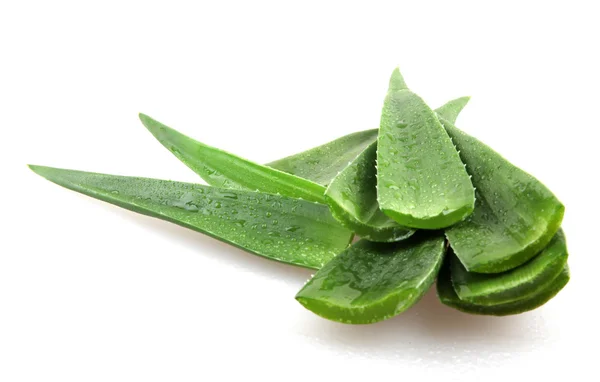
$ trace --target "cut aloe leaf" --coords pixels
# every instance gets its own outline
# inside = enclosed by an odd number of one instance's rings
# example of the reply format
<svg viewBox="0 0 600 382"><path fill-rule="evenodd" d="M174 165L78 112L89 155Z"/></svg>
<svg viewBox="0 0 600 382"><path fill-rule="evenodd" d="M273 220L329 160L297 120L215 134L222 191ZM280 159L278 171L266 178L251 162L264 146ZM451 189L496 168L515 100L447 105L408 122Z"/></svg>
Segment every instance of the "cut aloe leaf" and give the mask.
<svg viewBox="0 0 600 382"><path fill-rule="evenodd" d="M109 175L37 166L30 166L33 171L51 181L67 188L139 213L171 222L201 232L254 254L282 262L309 268L317 269L346 248L353 234L341 226L332 217L327 207L316 203L275 195L239 190L222 189L194 184L152 179Z"/></svg>
<svg viewBox="0 0 600 382"><path fill-rule="evenodd" d="M502 316L518 314L533 310L545 304L563 289L570 279L569 265L565 265L563 269L557 277L548 285L543 289L522 299L507 303L490 306L477 305L461 300L456 293L451 282L450 265L448 261L444 261L437 280L437 291L438 297L442 303L449 306L466 313L482 315Z"/></svg>
<svg viewBox="0 0 600 382"><path fill-rule="evenodd" d="M409 90L394 90L401 86L391 86L384 102L378 139L377 161L378 165L378 201L382 211L403 226L425 229L438 229L447 227L460 221L472 213L474 206L474 190L468 175L452 142L435 114L419 96ZM397 68L392 77L399 75Z"/></svg>
<svg viewBox="0 0 600 382"><path fill-rule="evenodd" d="M564 207L556 197L540 182L532 176L513 165L489 147L455 127L451 122L440 119L456 146L477 190L476 195L477 202L473 214L464 221L446 230L446 235L455 253L469 272L498 273L514 268L526 262L546 247L561 225Z"/></svg>
<svg viewBox="0 0 600 382"><path fill-rule="evenodd" d="M309 180L326 187L330 184L331 180L372 143L377 140L378 129L373 129L354 133L344 136L314 148L271 162L266 165L284 172Z"/></svg>
<svg viewBox="0 0 600 382"><path fill-rule="evenodd" d="M337 175L330 183L325 193L333 215L346 227L365 239L378 242L392 242L406 239L413 234L414 230L402 226L382 212L377 201L377 188L376 159L377 143L375 140ZM460 112L468 102L469 97L464 97L450 101L435 111L454 121Z"/></svg>
<svg viewBox="0 0 600 382"><path fill-rule="evenodd" d="M509 271L497 274L485 274L468 272L455 255L451 256L451 278L455 291L461 300L478 305L495 305L512 302L546 289L561 272L566 264L568 256L565 238L563 233L561 229L541 252L528 262Z"/></svg>
<svg viewBox="0 0 600 382"><path fill-rule="evenodd" d="M265 166L247 160L213 147L203 144L184 135L141 113L140 119L144 125L162 144L191 169L199 175L209 184L213 186L231 189L239 189L264 192L308 200L325 204L324 187L311 181Z"/></svg>
<svg viewBox="0 0 600 382"><path fill-rule="evenodd" d="M417 302L432 285L441 264L445 249L445 240L441 235L420 233L409 240L396 243L375 243L362 239L327 263L297 294L296 299L305 307L320 316L335 321L352 324L365 324L380 321L399 314Z"/></svg>

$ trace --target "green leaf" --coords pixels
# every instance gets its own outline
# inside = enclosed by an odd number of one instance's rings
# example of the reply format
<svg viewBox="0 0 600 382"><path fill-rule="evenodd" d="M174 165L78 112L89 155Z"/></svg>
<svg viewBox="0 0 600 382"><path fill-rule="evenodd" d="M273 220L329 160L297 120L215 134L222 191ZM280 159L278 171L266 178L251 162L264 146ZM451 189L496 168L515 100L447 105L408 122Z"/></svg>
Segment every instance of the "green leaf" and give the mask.
<svg viewBox="0 0 600 382"><path fill-rule="evenodd" d="M477 305L461 300L456 293L452 285L451 276L450 265L448 261L444 261L437 280L437 291L438 297L442 303L449 306L466 313L482 315L504 316L518 314L533 310L543 305L550 300L563 289L570 279L570 273L567 264L558 276L545 288L531 295L519 300L507 303L490 306Z"/></svg>
<svg viewBox="0 0 600 382"><path fill-rule="evenodd" d="M485 274L468 272L455 255L451 257L451 277L454 288L460 299L473 304L489 306L512 302L534 294L547 288L562 271L567 263L568 254L564 234L560 229L550 243L538 255L528 262L509 271L498 274Z"/></svg>
<svg viewBox="0 0 600 382"><path fill-rule="evenodd" d="M444 119L449 121L454 124L458 116L470 100L470 96L464 96L466 97L461 97L450 101L435 110L436 114L440 117L444 118Z"/></svg>
<svg viewBox="0 0 600 382"><path fill-rule="evenodd" d="M474 206L474 189L456 150L436 115L419 96L409 90L392 90L388 92L384 103L378 140L377 162L378 166L378 201L382 211L403 226L426 229L437 229L447 227L460 221L472 213Z"/></svg>
<svg viewBox="0 0 600 382"><path fill-rule="evenodd" d="M394 69L390 78L388 89L388 93L393 92L404 90L408 90L408 87L399 69L399 67L398 67Z"/></svg>
<svg viewBox="0 0 600 382"><path fill-rule="evenodd" d="M327 263L297 294L296 299L305 307L320 316L335 321L353 324L363 324L376 322L389 318L402 312L417 302L432 285L441 264L445 249L445 241L442 235L421 233L408 240L396 243L375 243L362 239Z"/></svg>
<svg viewBox="0 0 600 382"><path fill-rule="evenodd" d="M351 239L352 233L340 226L331 216L326 206L289 197L239 190L224 189L194 184L152 179L109 175L37 166L29 166L33 171L51 181L64 187L142 214L168 221L201 232L254 254L282 262L309 268L318 269L346 247Z"/></svg>
<svg viewBox="0 0 600 382"><path fill-rule="evenodd" d="M324 187L308 180L265 166L249 161L192 139L162 124L143 114L140 114L140 119L147 129L168 149L191 169L203 178L208 184L218 187L233 189L240 189L278 194L294 198L299 198L325 204Z"/></svg>
<svg viewBox="0 0 600 382"><path fill-rule="evenodd" d="M329 185L332 179L373 142L377 139L378 128L354 133L344 136L319 146L269 163L265 165L293 175L310 180L318 184L325 186Z"/></svg>
<svg viewBox="0 0 600 382"><path fill-rule="evenodd" d="M556 197L540 182L532 176L513 165L489 147L458 129L448 121L440 119L457 148L476 188L476 206L473 214L464 221L446 230L446 235L454 251L468 271L483 273L498 273L514 268L526 262L546 247L561 225L564 207Z"/></svg>
<svg viewBox="0 0 600 382"><path fill-rule="evenodd" d="M413 234L414 230L401 226L382 212L379 208L377 201L377 184L375 163L376 159L377 143L373 141L356 159L334 178L325 193L333 216L346 227L365 239L378 242L392 242L406 239Z"/></svg>
<svg viewBox="0 0 600 382"><path fill-rule="evenodd" d="M376 163L377 142L375 140L332 180L325 193L333 215L346 227L365 239L378 242L392 242L409 238L415 231L402 226L381 211L377 199L377 186ZM470 97L463 97L458 99L450 101L435 111L455 120L468 101Z"/></svg>

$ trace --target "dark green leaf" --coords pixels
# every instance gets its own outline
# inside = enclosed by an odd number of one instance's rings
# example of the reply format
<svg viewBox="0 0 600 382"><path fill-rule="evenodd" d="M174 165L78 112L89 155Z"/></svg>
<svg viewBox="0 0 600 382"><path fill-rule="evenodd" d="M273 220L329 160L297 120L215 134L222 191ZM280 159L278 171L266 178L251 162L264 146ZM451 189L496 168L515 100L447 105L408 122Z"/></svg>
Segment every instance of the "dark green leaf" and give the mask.
<svg viewBox="0 0 600 382"><path fill-rule="evenodd" d="M417 302L432 285L441 264L445 249L445 241L442 235L421 233L411 239L396 243L375 243L363 240L356 243L329 262L301 289L295 298L306 308L327 319L352 324L364 324L380 321L401 313Z"/></svg>
<svg viewBox="0 0 600 382"><path fill-rule="evenodd" d="M136 212L171 222L206 234L252 253L275 260L304 267L317 269L330 260L338 253L346 248L352 236L351 232L339 225L331 216L327 207L316 203L275 195L239 190L223 189L201 185L144 178L117 176L38 166L30 166L33 171L53 182L67 188Z"/></svg>
<svg viewBox="0 0 600 382"><path fill-rule="evenodd" d="M209 184L217 187L258 191L298 198L325 204L324 187L305 179L265 166L252 162L194 140L160 123L145 115L140 114L140 119L146 127L161 143L190 168L199 175Z"/></svg>
<svg viewBox="0 0 600 382"><path fill-rule="evenodd" d="M471 272L490 273L502 272L516 267L526 262L538 253L547 245L558 230L564 213L564 207L556 197L540 182L532 176L513 165L489 147L458 129L450 122L442 119L444 126L458 149L476 188L476 206L473 214L464 221L446 230L446 235L452 247L464 266Z"/></svg>

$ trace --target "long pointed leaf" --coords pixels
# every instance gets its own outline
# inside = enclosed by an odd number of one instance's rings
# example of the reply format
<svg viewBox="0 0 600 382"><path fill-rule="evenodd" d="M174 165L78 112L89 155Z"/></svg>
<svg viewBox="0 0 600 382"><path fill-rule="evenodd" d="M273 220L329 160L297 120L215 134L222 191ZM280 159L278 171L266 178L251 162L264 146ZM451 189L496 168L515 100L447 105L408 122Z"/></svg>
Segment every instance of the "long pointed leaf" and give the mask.
<svg viewBox="0 0 600 382"><path fill-rule="evenodd" d="M418 236L402 242L386 244L360 240L324 266L297 294L296 299L308 309L325 318L335 321L353 324L364 324L380 321L401 313L417 302L431 286L442 262L445 248L445 241L442 235L422 233Z"/></svg>
<svg viewBox="0 0 600 382"><path fill-rule="evenodd" d="M419 96L409 90L396 90L392 86L384 102L378 139L377 161L378 167L377 179L379 204L381 209L400 224L411 228L434 229L444 228L462 220L473 212L474 204L474 188L455 148L436 115Z"/></svg>
<svg viewBox="0 0 600 382"><path fill-rule="evenodd" d="M567 264L558 276L553 280L551 284L544 289L522 299L508 303L490 306L477 305L461 300L456 293L452 285L450 271L450 265L448 261L445 261L440 271L437 282L437 291L438 297L442 303L456 309L470 314L500 316L519 314L533 310L545 304L560 292L568 282L570 278L570 273Z"/></svg>
<svg viewBox="0 0 600 382"><path fill-rule="evenodd" d="M265 166L247 160L213 147L203 144L184 135L141 113L140 119L146 128L168 149L191 169L203 178L208 184L218 187L233 189L241 189L264 192L308 200L325 204L324 187L308 180Z"/></svg>
<svg viewBox="0 0 600 382"><path fill-rule="evenodd" d="M139 213L165 220L201 232L255 254L282 262L309 268L318 269L346 247L351 239L352 234L333 219L326 206L306 201L275 195L239 190L224 189L194 184L144 178L117 176L38 166L30 166L33 171L51 181L67 188Z"/></svg>
<svg viewBox="0 0 600 382"><path fill-rule="evenodd" d="M451 276L454 289L461 300L479 305L494 305L512 302L534 294L547 288L562 271L567 262L568 254L564 234L560 229L550 243L538 255L528 262L509 271L497 274L485 274L468 272L455 256L451 256Z"/></svg>
<svg viewBox="0 0 600 382"><path fill-rule="evenodd" d="M560 227L565 208L556 197L540 182L532 176L512 164L486 145L458 129L450 122L440 118L448 133L457 147L476 188L476 206L473 214L464 221L446 230L446 235L456 254L468 271L484 273L498 273L514 268L526 262L542 250L550 241Z"/></svg>

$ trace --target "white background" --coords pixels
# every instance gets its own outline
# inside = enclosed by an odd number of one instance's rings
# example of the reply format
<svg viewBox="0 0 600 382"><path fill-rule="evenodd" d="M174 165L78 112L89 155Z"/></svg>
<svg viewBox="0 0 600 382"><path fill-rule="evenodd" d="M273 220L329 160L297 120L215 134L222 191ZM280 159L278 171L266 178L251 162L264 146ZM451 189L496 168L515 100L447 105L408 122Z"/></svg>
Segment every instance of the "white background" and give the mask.
<svg viewBox="0 0 600 382"><path fill-rule="evenodd" d="M348 2L249 2L163 2L1 1L0 10L1 215L0 266L0 381L177 381L242 379L277 380L393 380L542 378L582 373L593 380L598 344L597 305L600 250L597 245L599 150L600 28L593 2L481 2L367 2L361 7ZM562 293L538 311L508 318L471 317L440 305L432 292L406 314L371 326L346 326L324 320L303 309L293 298L311 272L258 258L192 231L117 208L58 187L29 172L26 163L195 182L200 179L161 146L139 123L136 113L143 112L202 141L259 162L267 162L357 130L376 127L390 72L399 64L409 86L435 107L452 98L469 95L473 97L457 124L547 184L568 207L563 224L569 240L572 280Z"/></svg>

